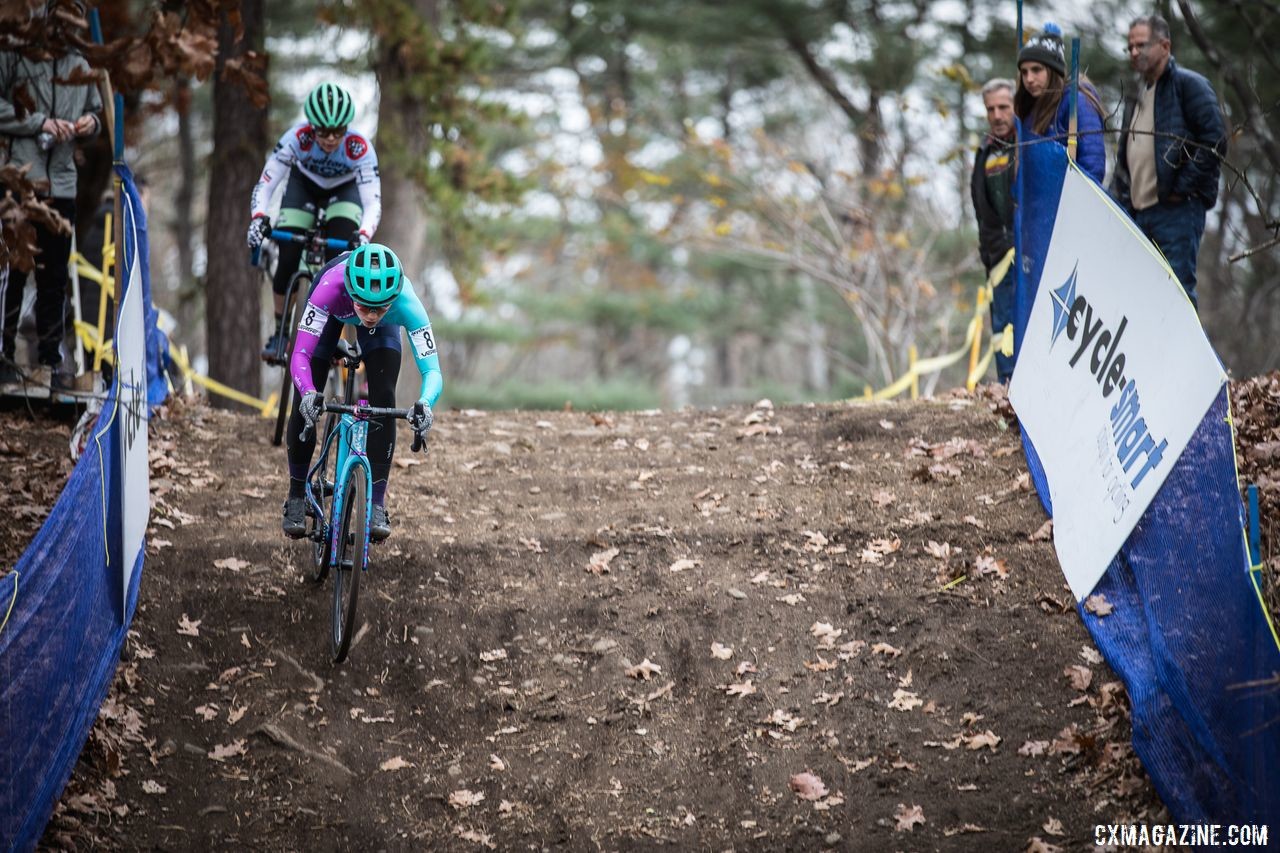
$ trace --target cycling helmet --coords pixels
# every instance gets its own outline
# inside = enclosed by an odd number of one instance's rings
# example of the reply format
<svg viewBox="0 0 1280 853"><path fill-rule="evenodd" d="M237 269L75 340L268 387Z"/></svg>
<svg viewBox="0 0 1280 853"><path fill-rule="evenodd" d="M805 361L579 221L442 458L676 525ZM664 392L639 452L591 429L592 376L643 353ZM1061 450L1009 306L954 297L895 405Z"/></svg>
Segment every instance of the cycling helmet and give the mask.
<svg viewBox="0 0 1280 853"><path fill-rule="evenodd" d="M304 103L304 114L310 124L317 128L339 128L348 126L354 118L355 110L352 98L344 88L329 82L318 84L310 93Z"/></svg>
<svg viewBox="0 0 1280 853"><path fill-rule="evenodd" d="M354 301L366 306L379 307L389 305L401 292L403 285L403 272L400 260L392 250L385 245L370 243L358 247L347 256L344 280L346 292Z"/></svg>

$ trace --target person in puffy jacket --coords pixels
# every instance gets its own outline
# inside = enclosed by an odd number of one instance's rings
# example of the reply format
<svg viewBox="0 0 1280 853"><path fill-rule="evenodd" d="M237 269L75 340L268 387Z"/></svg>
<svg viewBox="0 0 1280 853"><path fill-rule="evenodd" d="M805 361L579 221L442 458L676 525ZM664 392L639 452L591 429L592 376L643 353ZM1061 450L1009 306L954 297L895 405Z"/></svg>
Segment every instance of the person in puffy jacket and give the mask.
<svg viewBox="0 0 1280 853"><path fill-rule="evenodd" d="M1039 136L1053 139L1066 146L1069 130L1071 85L1066 80L1066 68L1061 30L1054 23L1046 23L1043 32L1027 41L1018 55L1019 80L1014 99L1014 108L1025 129ZM1104 111L1097 91L1085 74L1079 76L1080 95L1077 99L1077 139L1076 164L1100 185L1105 177Z"/></svg>
<svg viewBox="0 0 1280 853"><path fill-rule="evenodd" d="M1198 305L1196 293L1196 264L1207 211L1215 205L1219 188L1221 158L1227 150L1227 135L1218 100L1205 76L1180 67L1171 54L1170 27L1160 15L1137 18L1130 26L1128 45L1131 66L1139 77L1139 91L1125 102L1112 193L1146 236L1161 250L1193 305Z"/></svg>

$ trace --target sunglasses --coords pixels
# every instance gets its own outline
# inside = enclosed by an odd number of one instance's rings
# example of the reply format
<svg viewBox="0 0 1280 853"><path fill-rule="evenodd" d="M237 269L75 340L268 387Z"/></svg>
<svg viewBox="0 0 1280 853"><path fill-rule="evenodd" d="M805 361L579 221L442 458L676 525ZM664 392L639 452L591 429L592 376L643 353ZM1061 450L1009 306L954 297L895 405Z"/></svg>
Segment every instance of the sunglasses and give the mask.
<svg viewBox="0 0 1280 853"><path fill-rule="evenodd" d="M314 132L317 138L332 139L341 139L346 133L346 127L340 128L316 128Z"/></svg>

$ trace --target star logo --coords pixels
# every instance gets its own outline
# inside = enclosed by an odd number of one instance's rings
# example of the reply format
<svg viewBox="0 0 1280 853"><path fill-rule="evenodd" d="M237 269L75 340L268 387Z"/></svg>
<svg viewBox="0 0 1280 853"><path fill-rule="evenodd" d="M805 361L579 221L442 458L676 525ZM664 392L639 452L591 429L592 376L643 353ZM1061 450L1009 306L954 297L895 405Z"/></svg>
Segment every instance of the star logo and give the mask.
<svg viewBox="0 0 1280 853"><path fill-rule="evenodd" d="M1059 287L1051 291L1053 318L1053 325L1051 335L1051 349L1062 332L1066 327L1071 308L1076 298L1076 285L1078 262L1067 280Z"/></svg>

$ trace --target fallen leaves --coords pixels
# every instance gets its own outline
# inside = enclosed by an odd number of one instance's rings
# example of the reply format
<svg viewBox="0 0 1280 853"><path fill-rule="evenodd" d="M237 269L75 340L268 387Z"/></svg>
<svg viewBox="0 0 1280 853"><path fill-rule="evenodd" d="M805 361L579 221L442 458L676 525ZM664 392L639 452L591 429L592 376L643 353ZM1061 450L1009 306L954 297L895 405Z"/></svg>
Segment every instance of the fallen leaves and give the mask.
<svg viewBox="0 0 1280 853"><path fill-rule="evenodd" d="M179 626L176 633L180 635L195 637L199 637L199 626L202 620L191 620L186 613L184 613L179 621Z"/></svg>
<svg viewBox="0 0 1280 853"><path fill-rule="evenodd" d="M645 658L641 663L630 667L625 670L625 675L631 678L641 680L648 680L655 674L661 673L661 667L652 663L649 659Z"/></svg>
<svg viewBox="0 0 1280 853"><path fill-rule="evenodd" d="M871 654L881 654L892 658L896 658L902 654L901 650L885 642L877 642L871 648Z"/></svg>
<svg viewBox="0 0 1280 853"><path fill-rule="evenodd" d="M888 704L889 707L900 711L908 711L921 706L923 702L916 693L899 688L894 691L893 698Z"/></svg>
<svg viewBox="0 0 1280 853"><path fill-rule="evenodd" d="M167 789L164 785L152 780L143 780L141 787L144 793L156 795L162 795L167 793Z"/></svg>
<svg viewBox="0 0 1280 853"><path fill-rule="evenodd" d="M915 826L926 823L922 807L914 804L909 807L899 802L894 813L896 832L912 832Z"/></svg>
<svg viewBox="0 0 1280 853"><path fill-rule="evenodd" d="M485 799L484 792L474 792L468 789L461 789L452 792L448 798L448 803L456 810L460 810L477 805Z"/></svg>
<svg viewBox="0 0 1280 853"><path fill-rule="evenodd" d="M1067 666L1062 673L1068 678L1073 688L1078 691L1087 691L1092 681L1093 673L1088 667L1076 664Z"/></svg>
<svg viewBox="0 0 1280 853"><path fill-rule="evenodd" d="M808 801L817 801L828 795L829 791L821 778L809 771L804 771L791 776L789 782L790 789L801 799Z"/></svg>
<svg viewBox="0 0 1280 853"><path fill-rule="evenodd" d="M1030 757L1034 757L1043 755L1049 746L1049 741L1039 740L1027 740L1017 751L1019 755Z"/></svg>
<svg viewBox="0 0 1280 853"><path fill-rule="evenodd" d="M238 739L229 744L217 745L206 754L208 758L215 761L222 762L229 758L246 754L246 741L243 739Z"/></svg>
<svg viewBox="0 0 1280 853"><path fill-rule="evenodd" d="M729 696L733 696L741 698L754 694L757 690L750 679L748 679L742 682L729 684L724 689Z"/></svg>
<svg viewBox="0 0 1280 853"><path fill-rule="evenodd" d="M1108 615L1114 610L1114 606L1109 602L1103 594L1095 594L1089 596L1085 601L1085 610L1090 613L1102 618Z"/></svg>
<svg viewBox="0 0 1280 853"><path fill-rule="evenodd" d="M395 756L380 763L379 769L385 772L392 772L414 766L401 756Z"/></svg>
<svg viewBox="0 0 1280 853"><path fill-rule="evenodd" d="M612 560L618 556L620 552L618 548L614 547L594 553L585 569L588 572L595 575L601 575L609 572Z"/></svg>
<svg viewBox="0 0 1280 853"><path fill-rule="evenodd" d="M508 651L504 648L498 648L489 651L481 652L479 656L482 662L492 662L504 660L508 659Z"/></svg>
<svg viewBox="0 0 1280 853"><path fill-rule="evenodd" d="M669 571L674 572L679 572L695 568L701 565L701 560L686 558L681 558L673 562L669 567Z"/></svg>
<svg viewBox="0 0 1280 853"><path fill-rule="evenodd" d="M213 565L217 568L226 569L234 572L238 572L246 568L251 564L247 561L232 557L228 557L214 561Z"/></svg>
<svg viewBox="0 0 1280 853"><path fill-rule="evenodd" d="M713 658L721 660L727 660L731 659L733 655L733 651L732 647L728 647L723 645L718 642L713 642L710 648L711 654Z"/></svg>

